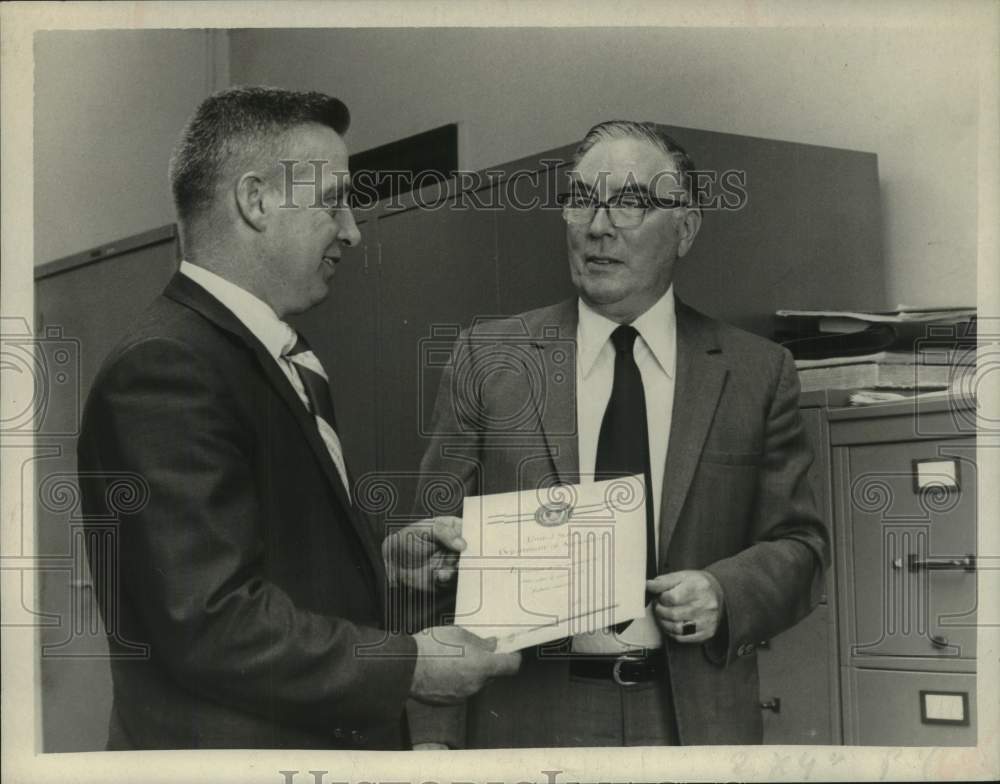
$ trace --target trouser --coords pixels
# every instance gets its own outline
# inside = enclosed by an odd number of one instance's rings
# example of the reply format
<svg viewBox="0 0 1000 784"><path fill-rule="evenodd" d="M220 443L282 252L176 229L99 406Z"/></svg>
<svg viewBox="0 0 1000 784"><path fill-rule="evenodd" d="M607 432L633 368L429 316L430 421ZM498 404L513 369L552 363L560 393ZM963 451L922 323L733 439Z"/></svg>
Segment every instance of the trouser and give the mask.
<svg viewBox="0 0 1000 784"><path fill-rule="evenodd" d="M620 685L610 678L585 677L574 673L569 659L563 656L539 656L537 648L524 651L520 672L511 678L497 678L467 705L467 748L495 748L678 745L678 735L667 674L663 671L653 680L631 685Z"/></svg>

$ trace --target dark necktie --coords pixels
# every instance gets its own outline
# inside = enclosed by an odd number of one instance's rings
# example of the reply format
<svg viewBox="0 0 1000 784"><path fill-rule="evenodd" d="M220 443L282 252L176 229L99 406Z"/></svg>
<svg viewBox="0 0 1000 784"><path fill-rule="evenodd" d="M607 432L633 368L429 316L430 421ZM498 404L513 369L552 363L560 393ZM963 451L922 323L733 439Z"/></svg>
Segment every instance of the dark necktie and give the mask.
<svg viewBox="0 0 1000 784"><path fill-rule="evenodd" d="M297 341L291 349L283 353L283 357L292 362L305 390L307 407L316 419L319 432L335 465L350 499L350 486L341 443L336 431L336 423L328 379L326 372L302 335L297 335Z"/></svg>
<svg viewBox="0 0 1000 784"><path fill-rule="evenodd" d="M645 478L646 540L646 576L648 580L656 576L655 535L653 513L653 504L645 396L641 375L634 358L633 349L638 333L631 325L619 325L610 336L616 351L612 392L603 418L599 437L595 467L595 480L599 481L624 476L642 474ZM626 622L613 627L619 634L631 622Z"/></svg>

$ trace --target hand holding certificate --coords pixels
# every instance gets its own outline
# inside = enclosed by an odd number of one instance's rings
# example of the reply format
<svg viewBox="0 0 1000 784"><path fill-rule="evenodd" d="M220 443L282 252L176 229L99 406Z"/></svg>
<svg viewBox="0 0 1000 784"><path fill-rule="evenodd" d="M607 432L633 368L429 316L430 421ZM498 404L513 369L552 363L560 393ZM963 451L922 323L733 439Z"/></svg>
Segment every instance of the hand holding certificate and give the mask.
<svg viewBox="0 0 1000 784"><path fill-rule="evenodd" d="M461 533L468 545L460 558L455 623L482 637L497 637L497 652L512 651L631 620L644 615L646 546L644 481L640 475L576 485L556 485L535 490L465 498Z"/></svg>

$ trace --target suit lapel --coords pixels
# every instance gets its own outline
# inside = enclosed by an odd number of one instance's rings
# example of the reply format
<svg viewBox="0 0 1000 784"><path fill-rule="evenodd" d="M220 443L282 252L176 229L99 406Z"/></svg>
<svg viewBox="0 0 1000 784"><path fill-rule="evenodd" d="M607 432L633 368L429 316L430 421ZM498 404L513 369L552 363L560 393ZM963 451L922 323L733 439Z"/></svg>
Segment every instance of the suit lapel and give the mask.
<svg viewBox="0 0 1000 784"><path fill-rule="evenodd" d="M268 381L287 406L307 442L314 453L344 512L357 533L377 575L382 573L382 561L369 526L349 501L343 484L327 448L320 435L314 418L306 409L288 380L266 348L229 309L224 306L207 291L189 278L179 273L169 282L164 295L191 308L218 326L240 339L254 354ZM374 580L380 592L384 587L380 578Z"/></svg>
<svg viewBox="0 0 1000 784"><path fill-rule="evenodd" d="M576 367L576 333L578 317L575 300L568 300L549 312L541 325L533 325L532 335L545 334L534 342L542 364L545 387L541 396L536 401L542 430L553 465L561 483L572 484L579 482L579 450L577 432ZM555 382L560 377L564 377L564 383Z"/></svg>
<svg viewBox="0 0 1000 784"><path fill-rule="evenodd" d="M302 433L319 463L342 509L359 536L376 575L381 575L383 567L381 556L368 523L350 502L342 480L325 443L320 435L314 416L307 410L286 377L265 347L254 338L252 348L269 381L281 397L293 415ZM375 582L381 594L384 582L378 577Z"/></svg>
<svg viewBox="0 0 1000 784"><path fill-rule="evenodd" d="M662 484L660 527L659 563L665 560L670 540L686 498L727 374L712 323L678 299L676 303L677 323L677 355L675 387L670 440ZM578 317L575 300L570 300L545 313L545 320L539 324L528 325L532 335L542 334L542 327L558 326L558 339L546 337L534 341L547 381L567 369L567 363L559 361L559 350L565 350L567 340L573 342L574 357L570 365L571 383L561 385L549 383L537 411L550 456L561 483L579 482L579 446L577 433L576 368L575 343Z"/></svg>
<svg viewBox="0 0 1000 784"><path fill-rule="evenodd" d="M660 565L664 564L670 540L686 498L723 386L727 371L719 356L720 350L715 332L709 321L677 299L677 352L676 375L670 438L662 486L658 561Z"/></svg>

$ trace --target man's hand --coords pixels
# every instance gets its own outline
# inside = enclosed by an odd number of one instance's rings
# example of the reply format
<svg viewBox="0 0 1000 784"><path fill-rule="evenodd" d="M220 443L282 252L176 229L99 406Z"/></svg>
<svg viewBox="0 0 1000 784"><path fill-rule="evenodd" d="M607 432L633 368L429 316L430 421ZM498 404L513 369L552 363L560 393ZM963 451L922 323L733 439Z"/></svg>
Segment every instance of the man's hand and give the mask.
<svg viewBox="0 0 1000 784"><path fill-rule="evenodd" d="M714 637L722 616L724 605L723 591L716 578L706 571L684 570L657 576L646 583L647 591L657 596L654 612L658 623L665 634L682 643L702 643Z"/></svg>
<svg viewBox="0 0 1000 784"><path fill-rule="evenodd" d="M417 645L418 657L410 693L411 697L430 704L445 705L461 702L480 690L491 677L515 674L519 668L522 656L519 652L500 654L494 653L496 639L485 640L459 627L450 625L427 628L414 635Z"/></svg>
<svg viewBox="0 0 1000 784"><path fill-rule="evenodd" d="M416 590L431 591L435 584L445 584L454 579L457 572L458 553L465 549L467 543L461 538L462 520L457 517L437 517L422 520L395 531L384 539L382 546L383 557L390 584L398 584Z"/></svg>

